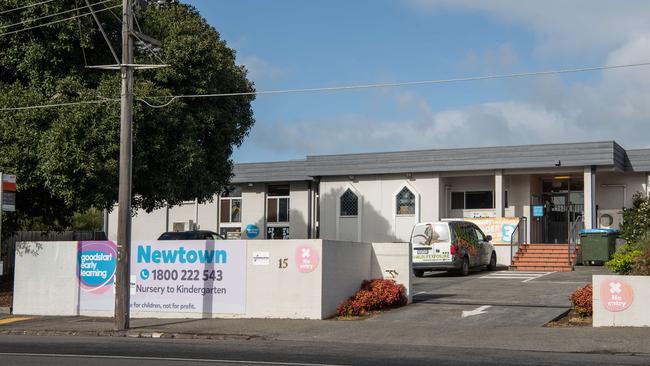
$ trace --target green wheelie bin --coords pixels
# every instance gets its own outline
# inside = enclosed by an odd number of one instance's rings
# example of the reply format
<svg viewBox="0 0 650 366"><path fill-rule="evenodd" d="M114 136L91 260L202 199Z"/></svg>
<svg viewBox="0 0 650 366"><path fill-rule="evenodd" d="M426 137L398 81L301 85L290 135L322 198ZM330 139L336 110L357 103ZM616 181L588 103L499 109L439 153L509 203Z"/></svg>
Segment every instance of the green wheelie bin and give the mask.
<svg viewBox="0 0 650 366"><path fill-rule="evenodd" d="M583 265L596 264L594 263L602 264L611 259L612 256L616 249L616 240L618 236L618 231L613 229L587 229L579 231L582 257L582 261Z"/></svg>

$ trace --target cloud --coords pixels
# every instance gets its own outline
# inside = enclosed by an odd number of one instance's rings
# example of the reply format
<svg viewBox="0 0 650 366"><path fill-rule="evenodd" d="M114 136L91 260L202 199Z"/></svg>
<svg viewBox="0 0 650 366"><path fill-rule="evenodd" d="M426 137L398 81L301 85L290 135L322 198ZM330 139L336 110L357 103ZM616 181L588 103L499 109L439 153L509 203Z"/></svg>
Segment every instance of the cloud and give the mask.
<svg viewBox="0 0 650 366"><path fill-rule="evenodd" d="M603 72L601 80L568 84L558 77L546 77L521 81L527 91L520 99L485 103L438 111L434 110L426 99L411 89L392 89L375 95L394 109L392 115L404 116L395 119L375 118L360 114L298 121L272 125L258 125L254 138L255 143L268 150L302 154L339 153L501 145L563 142L615 140L629 148L650 146L650 76L646 67ZM629 63L650 58L650 35L638 37L608 54L607 61L613 63Z"/></svg>
<svg viewBox="0 0 650 366"><path fill-rule="evenodd" d="M519 63L519 55L510 43L504 43L499 45L495 49L475 50L471 50L466 53L461 63L462 66L474 69L478 69L484 72L490 72L508 70Z"/></svg>
<svg viewBox="0 0 650 366"><path fill-rule="evenodd" d="M488 15L497 21L524 27L534 32L539 39L538 50L546 53L561 52L578 53L592 49L607 50L637 37L650 29L650 2L645 0L628 0L624 1L602 0L554 0L536 1L502 0L479 1L473 0L405 0L409 5L421 12L437 13L447 11L476 13Z"/></svg>
<svg viewBox="0 0 650 366"><path fill-rule="evenodd" d="M249 73L249 76L252 80L257 82L263 80L273 80L285 77L288 73L287 70L282 68L271 65L268 61L253 55L238 57L238 63L245 65Z"/></svg>

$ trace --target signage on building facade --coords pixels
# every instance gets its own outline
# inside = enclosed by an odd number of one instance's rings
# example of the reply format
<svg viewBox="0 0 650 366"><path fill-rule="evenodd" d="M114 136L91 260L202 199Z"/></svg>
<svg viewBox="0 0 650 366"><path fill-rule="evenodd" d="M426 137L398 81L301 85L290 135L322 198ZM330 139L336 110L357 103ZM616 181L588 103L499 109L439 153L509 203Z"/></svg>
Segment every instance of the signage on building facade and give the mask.
<svg viewBox="0 0 650 366"><path fill-rule="evenodd" d="M624 311L630 307L634 298L634 293L632 287L623 280L615 279L607 279L602 282L600 287L601 293L601 301L603 306L607 311L616 312Z"/></svg>
<svg viewBox="0 0 650 366"><path fill-rule="evenodd" d="M465 220L472 222L478 226L482 230L484 234L492 236L492 244L511 244L513 235L521 218L517 217L505 217L503 218L465 218Z"/></svg>
<svg viewBox="0 0 650 366"><path fill-rule="evenodd" d="M131 312L155 312L216 314L221 313L245 313L246 242L237 240L221 241L191 240L175 242L171 247L169 241L137 241L132 244L131 261ZM108 241L79 242L77 269L80 289L80 310L95 310L112 311L114 304L114 281L117 251L115 243Z"/></svg>
<svg viewBox="0 0 650 366"><path fill-rule="evenodd" d="M544 215L544 205L533 205L532 208L532 216L535 217L543 217Z"/></svg>
<svg viewBox="0 0 650 366"><path fill-rule="evenodd" d="M255 238L259 235L260 231L259 227L257 225L253 224L249 224L245 227L245 231L248 238Z"/></svg>
<svg viewBox="0 0 650 366"><path fill-rule="evenodd" d="M114 302L114 284L117 254L117 247L115 243L111 241L86 241L78 243L77 274L80 288L79 297L79 304L80 310L111 310Z"/></svg>
<svg viewBox="0 0 650 366"><path fill-rule="evenodd" d="M168 241L137 241L132 246L131 273L135 275L135 291L131 297L131 311L154 312L176 312L199 313L245 313L245 304L246 246L244 241L194 241L175 242L171 248Z"/></svg>

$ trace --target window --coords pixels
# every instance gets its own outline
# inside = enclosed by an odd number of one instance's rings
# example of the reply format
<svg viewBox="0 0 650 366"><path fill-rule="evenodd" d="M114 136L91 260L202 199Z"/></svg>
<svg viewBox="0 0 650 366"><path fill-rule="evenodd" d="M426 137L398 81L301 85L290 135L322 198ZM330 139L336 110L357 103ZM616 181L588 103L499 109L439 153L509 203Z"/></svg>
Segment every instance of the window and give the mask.
<svg viewBox="0 0 650 366"><path fill-rule="evenodd" d="M268 186L267 211L267 222L273 223L280 222L289 222L289 216L290 208L289 195L290 193L288 185L284 185L280 186Z"/></svg>
<svg viewBox="0 0 650 366"><path fill-rule="evenodd" d="M465 192L465 205L466 209L484 209L493 208L493 195L492 191L477 191L473 192Z"/></svg>
<svg viewBox="0 0 650 366"><path fill-rule="evenodd" d="M486 240L484 235L480 229L476 227L473 227L475 231L479 241L481 242L485 242Z"/></svg>
<svg viewBox="0 0 650 366"><path fill-rule="evenodd" d="M397 194L396 199L396 215L415 215L415 208L416 204L415 195L407 187L403 187L401 191Z"/></svg>
<svg viewBox="0 0 650 366"><path fill-rule="evenodd" d="M454 233L455 240L463 247L467 246L465 245L476 246L478 243L478 238L477 233L472 226L462 223L453 223L452 225Z"/></svg>
<svg viewBox="0 0 650 366"><path fill-rule="evenodd" d="M266 239L272 240L275 239L280 239L284 240L289 239L289 227L269 227L268 226L267 231Z"/></svg>
<svg viewBox="0 0 650 366"><path fill-rule="evenodd" d="M340 198L340 216L358 216L358 198L356 194L349 189L347 189Z"/></svg>
<svg viewBox="0 0 650 366"><path fill-rule="evenodd" d="M241 209L242 205L241 194L241 189L238 187L231 187L223 192L220 199L220 222L225 223L241 223Z"/></svg>
<svg viewBox="0 0 650 366"><path fill-rule="evenodd" d="M464 209L465 207L464 196L464 192L452 192L451 195L451 209Z"/></svg>
<svg viewBox="0 0 650 366"><path fill-rule="evenodd" d="M493 201L493 191L468 191L466 192L451 192L451 209L455 210L458 209L489 209L494 208Z"/></svg>
<svg viewBox="0 0 650 366"><path fill-rule="evenodd" d="M419 224L414 227L412 235L411 243L415 245L431 245L435 243L449 242L450 236L448 226L446 223L436 223L432 224Z"/></svg>

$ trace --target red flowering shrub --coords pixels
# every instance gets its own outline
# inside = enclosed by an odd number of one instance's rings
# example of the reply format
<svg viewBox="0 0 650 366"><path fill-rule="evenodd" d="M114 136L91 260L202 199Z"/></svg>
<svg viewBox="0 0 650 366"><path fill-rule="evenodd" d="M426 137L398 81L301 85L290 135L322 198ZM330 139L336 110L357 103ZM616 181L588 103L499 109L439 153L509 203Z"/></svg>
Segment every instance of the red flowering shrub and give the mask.
<svg viewBox="0 0 650 366"><path fill-rule="evenodd" d="M592 316L593 312L592 303L592 283L585 286L576 290L570 297L572 303L576 312L581 316L584 317Z"/></svg>
<svg viewBox="0 0 650 366"><path fill-rule="evenodd" d="M337 316L356 316L363 315L371 311L397 307L405 305L408 300L406 296L406 288L401 284L397 284L394 280L382 279L375 279L371 280L364 280L360 288L355 295L344 302L337 307Z"/></svg>

